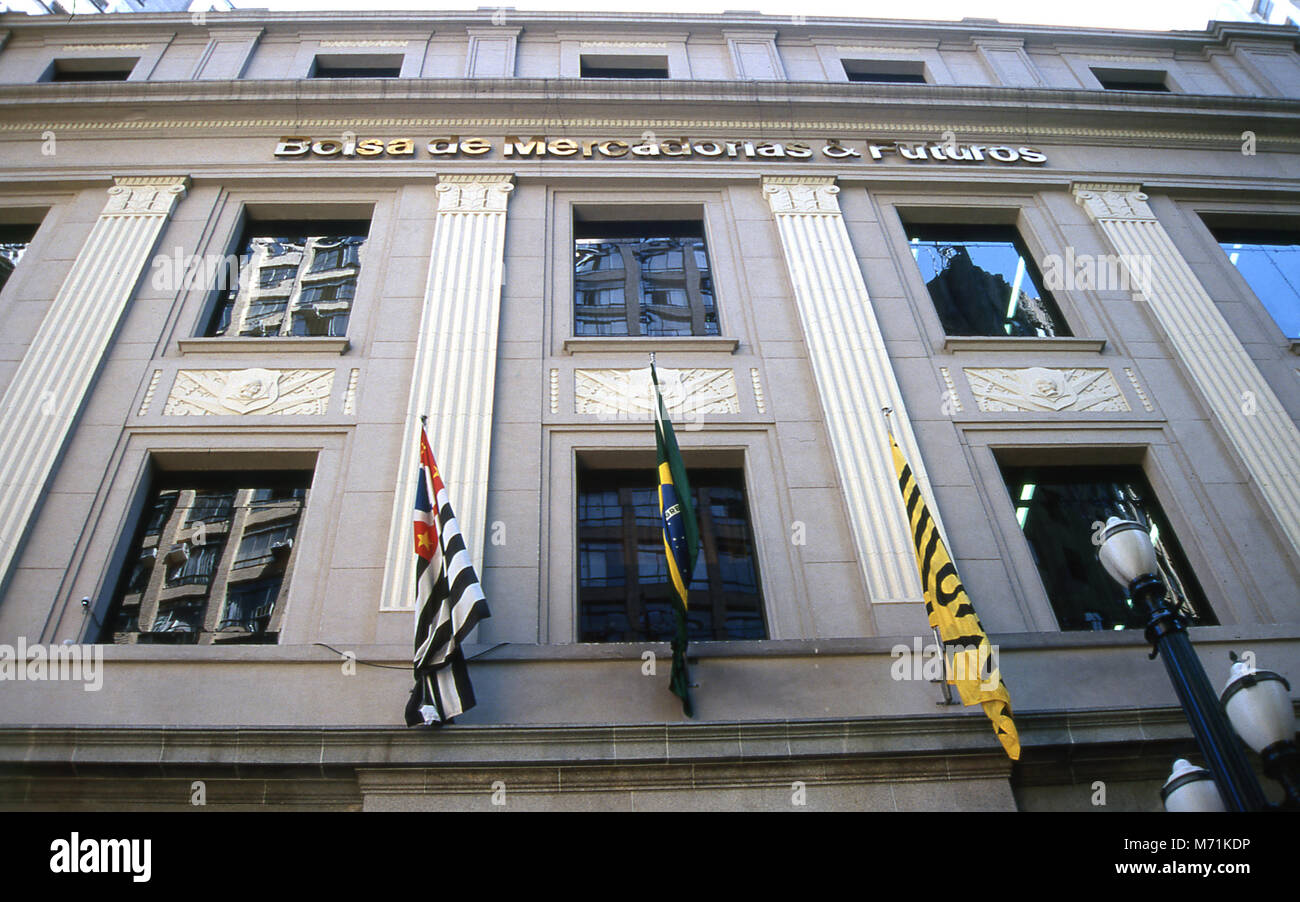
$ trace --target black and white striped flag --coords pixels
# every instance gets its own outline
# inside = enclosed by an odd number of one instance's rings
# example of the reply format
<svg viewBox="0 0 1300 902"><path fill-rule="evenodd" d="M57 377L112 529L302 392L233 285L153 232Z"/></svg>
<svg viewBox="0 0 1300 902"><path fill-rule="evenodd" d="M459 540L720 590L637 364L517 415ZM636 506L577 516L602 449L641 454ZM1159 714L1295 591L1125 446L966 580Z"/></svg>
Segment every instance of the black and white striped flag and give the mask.
<svg viewBox="0 0 1300 902"><path fill-rule="evenodd" d="M422 427L420 435L420 464L414 515L417 604L414 664L415 683L405 713L407 726L447 723L476 704L461 643L479 621L491 616L429 444L427 434Z"/></svg>

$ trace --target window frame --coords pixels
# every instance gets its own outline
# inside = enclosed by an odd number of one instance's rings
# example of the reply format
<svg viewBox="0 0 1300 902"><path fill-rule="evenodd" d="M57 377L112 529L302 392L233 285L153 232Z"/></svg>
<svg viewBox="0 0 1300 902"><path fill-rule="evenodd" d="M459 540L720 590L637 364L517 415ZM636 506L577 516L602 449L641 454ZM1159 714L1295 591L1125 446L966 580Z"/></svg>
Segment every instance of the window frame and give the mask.
<svg viewBox="0 0 1300 902"><path fill-rule="evenodd" d="M966 222L933 222L921 223L900 214L900 223L911 268L921 287L921 296L929 303L944 339L1012 339L1032 341L1047 341L1079 337L1058 297L1058 293L1046 288L1041 270L1019 223L998 222L994 221L980 223ZM985 229L990 232L1006 231L1011 233L1011 244L1025 262L1027 272L1036 283L1047 311L1054 316L1056 326L1064 329L1066 333L1049 336L1027 335L1023 336L1009 335L1004 332L987 334L959 334L949 332L918 262L913 254L912 229L962 230L968 228L973 234ZM954 243L979 243L979 237L952 241ZM927 239L939 241L944 239Z"/></svg>
<svg viewBox="0 0 1300 902"><path fill-rule="evenodd" d="M1069 241L1037 195L1010 194L973 199L962 195L871 192L873 200L882 213L878 226L859 226L849 223L852 239L857 228L880 228L892 249L891 270L902 282L901 293L912 307L922 338L948 355L991 350L1036 349L1095 357L1107 343L1104 337L1108 323L1098 316L1093 302L1084 302L1078 295L1098 295L1097 289L1063 289L1051 291L1061 318L1073 337L1051 338L1027 337L965 337L948 335L911 252L906 223L924 220L933 224L959 224L1013 226L1036 265L1050 252L1059 253ZM871 261L866 261L862 272L870 294L879 293ZM1093 253L1107 253L1098 235Z"/></svg>
<svg viewBox="0 0 1300 902"><path fill-rule="evenodd" d="M623 351L640 353L666 347L732 353L751 333L746 306L738 302L747 288L730 220L726 216L722 193L713 191L683 192L648 205L644 194L621 191L557 191L551 211L555 239L549 248L551 267L544 300L551 334L551 355L562 356L589 351ZM709 257L715 311L719 331L718 335L660 336L635 335L581 336L576 334L575 214L580 210L599 211L600 218L615 222L635 218L639 211L655 211L654 220L700 220ZM628 217L605 212L627 207Z"/></svg>
<svg viewBox="0 0 1300 902"><path fill-rule="evenodd" d="M576 641L585 644L608 644L612 642L630 642L639 643L668 641L672 636L651 637L639 634L619 640L583 639L583 591L597 588L582 586L582 557L584 542L599 541L597 536L583 536L584 530L613 529L619 533L625 576L622 593L630 624L636 621L635 611L644 615L646 601L666 602L671 613L674 594L668 581L665 558L665 579L647 584L658 588L648 600L639 577L639 570L628 566L629 562L637 562L644 542L648 540L653 553L663 557L661 523L647 524L634 520L629 524L631 508L620 500L621 522L617 527L584 526L581 514L581 499L584 492L583 479L600 480L600 474L644 473L642 488L653 493L655 486L653 469L585 467L579 462L575 487L575 545L577 584L577 608ZM712 598L710 609L714 635L709 637L693 637L691 641L764 641L769 638L766 617L767 605L762 593L762 570L754 534L752 507L743 470L733 467L696 467L695 473L728 474L728 478L741 491L745 508L744 538L750 549L758 605L757 610L763 636L758 638L719 636L725 629L729 608L726 603L731 596L748 594L727 591L720 558L715 561L715 567L705 566L711 586L709 592ZM720 537L708 527L712 520L710 512L697 507L697 516L700 522L700 545L697 571L701 560L707 561L708 547ZM691 592L691 611L699 608L699 580ZM613 490L621 496L633 487L621 481ZM693 492L699 492L704 484L691 475Z"/></svg>
<svg viewBox="0 0 1300 902"><path fill-rule="evenodd" d="M924 60L917 59L844 56L839 59L847 82L858 84L933 84L933 79ZM850 71L851 63L855 68L870 67L876 71L868 73ZM853 76L867 74L886 76L879 78L857 78ZM919 76L919 81L909 76ZM902 76L897 78L889 76Z"/></svg>
<svg viewBox="0 0 1300 902"><path fill-rule="evenodd" d="M1225 243L1249 243L1224 241L1220 237L1220 232L1235 230L1239 233L1256 232L1262 235L1289 235L1294 238L1293 245L1300 245L1300 216L1295 216L1291 224L1280 224L1280 220L1268 225L1252 227L1232 224L1230 220L1211 216L1211 220L1218 219L1217 223L1198 216L1218 251L1223 257L1223 262L1232 271L1240 286L1239 292L1243 298L1251 298L1275 331L1294 350L1300 351L1300 326L1294 336L1287 334L1255 287L1237 265L1232 263L1227 251L1221 246ZM1295 293L1295 316L1300 322L1300 286Z"/></svg>
<svg viewBox="0 0 1300 902"><path fill-rule="evenodd" d="M1145 66L1140 67L1096 65L1089 63L1087 68L1093 80L1102 91L1162 94L1178 93L1171 79L1169 69ZM1134 86L1146 84L1159 87L1144 88ZM1121 87L1111 87L1111 83L1122 85Z"/></svg>
<svg viewBox="0 0 1300 902"><path fill-rule="evenodd" d="M679 247L666 250L668 254L679 253L683 262L679 269L661 269L662 273L681 271L685 305L647 303L647 294L657 290L670 291L674 287L655 289L654 267L647 268L646 261L638 258L638 246L632 243L662 238L682 240L698 237L686 234L695 221L649 220L635 222L611 221L604 245L617 248L623 265L619 268L609 267L608 272L620 271L624 274L622 282L624 321L627 333L576 335L579 322L578 309L579 273L576 267L578 241L602 239L578 237L579 223L574 223L573 249L575 258L573 270L574 287L573 312L574 338L670 339L675 338L719 338L721 334L711 260L707 273L700 271L694 247ZM647 308L680 307L690 311L691 330L689 334L653 334L644 332L641 320ZM701 219L698 231L705 255L709 258L708 242ZM716 332L709 332L707 316L713 314ZM707 294L713 303L706 306L704 287L706 279L710 287ZM618 287L612 278L608 287L587 290L605 291ZM622 231L643 233L638 236L614 234ZM697 319L704 332L695 332ZM583 306L610 307L621 306L597 304ZM665 223L663 228L655 228L655 222ZM591 272L598 273L606 268L599 267ZM589 228L596 233L602 229Z"/></svg>
<svg viewBox="0 0 1300 902"><path fill-rule="evenodd" d="M208 242L197 249L198 256L239 257L245 247L244 238L248 222L330 222L369 221L369 228L356 285L356 297L351 307L345 337L280 335L270 337L212 336L207 334L222 301L219 275L214 285L202 281L176 287L176 294L191 304L189 315L172 321L168 341L182 354L245 352L254 348L253 342L263 342L267 353L344 353L352 345L365 341L375 309L382 299L380 288L386 267L366 264L366 259L388 259L395 205L395 191L353 191L342 189L333 203L324 204L298 190L279 192L236 192L230 200Z"/></svg>
<svg viewBox="0 0 1300 902"><path fill-rule="evenodd" d="M1248 586L1239 582L1225 582L1225 577L1241 578L1230 561L1238 554L1230 536L1200 530L1195 526L1211 515L1200 495L1193 494L1185 476L1186 458L1171 442L1168 427L1156 424L1123 426L1112 423L1094 425L1074 442L1063 442L1059 431L1049 426L967 423L961 426L965 441L971 449L972 473L999 550L999 562L1012 589L1002 604L981 615L990 628L1006 631L1024 631L1071 636L1081 632L1061 630L1030 548L1016 517L1015 503L1003 479L1002 466L1038 463L1105 465L1112 464L1132 465L1141 470L1181 546L1191 572L1195 573L1208 603L1219 619L1220 627L1191 627L1197 630L1215 630L1241 623ZM1247 621L1257 622L1257 615L1246 610ZM1012 626L1011 618L1018 615L1020 622Z"/></svg>
<svg viewBox="0 0 1300 902"><path fill-rule="evenodd" d="M1136 519L1153 528L1160 520L1170 533L1168 545L1170 567L1175 568L1180 564L1186 569L1181 575L1189 580L1187 601L1189 605L1204 604L1205 611L1199 612L1203 618L1206 613L1216 622L1201 622L1197 626L1220 626L1219 619L1184 548L1177 529L1173 526L1164 504L1140 463L1110 462L1078 465L1052 462L1034 463L1010 463L998 461L1006 492L1017 512L1016 519L1026 546L1033 547L1018 515L1024 498L1017 499L1012 484L1007 478L1010 471L1057 471L1062 477L1079 474L1100 476L1104 470L1125 470L1140 478L1150 492L1146 502L1155 504L1156 516L1149 511L1142 511ZM1143 630L1149 619L1149 614L1135 602L1132 611L1132 624L1123 630L1113 625L1100 628L1073 627L1067 630L1061 627L1062 615L1058 610L1058 603L1063 606L1070 603L1071 599L1052 598L1043 576L1043 565L1035 559L1035 567L1061 633L1077 632ZM1082 540L1085 528L1093 538L1093 574L1097 582L1116 592L1118 585L1105 573L1095 555L1095 535L1100 523L1104 522L1099 515L1087 524L1080 519L1077 540ZM1168 599L1172 607L1181 608L1171 586ZM1039 485L1053 484L1040 480ZM1097 481L1084 484L1101 485ZM1122 516L1117 510L1113 516ZM1129 519L1125 511L1122 518Z"/></svg>
<svg viewBox="0 0 1300 902"><path fill-rule="evenodd" d="M283 587L264 633L273 637L271 644L279 644L288 602L286 586L292 586L297 562L290 558L269 575L264 564L236 566L244 537L291 524L260 521L251 502L241 519L239 508L233 509L225 520L216 521L201 545L194 545L191 515L200 492L225 494L233 484L236 498L246 479L271 486L290 485L304 488L302 503L293 511L294 536L306 521L316 472L298 468L280 470L259 468L170 470L151 464L143 475L137 512L124 524L118 545L126 550L127 565L106 583L107 590L86 640L95 644L114 645L114 633L131 631L114 629L120 602L137 595L129 621L137 627L135 645L172 643L173 639L161 640L153 626L170 620L176 607L203 613L197 629L164 631L194 634L181 643L210 645L230 644L231 638L216 626L224 613L230 584L249 581L232 579L240 570L256 579L279 576ZM148 530L154 507L150 501L174 490L196 492L189 506L174 505L160 532ZM166 557L173 547L186 547L189 555L175 578ZM137 587L136 561L143 561L150 546L155 549L151 574ZM190 561L211 557L211 565L198 573L184 573ZM139 630L142 621L151 624L149 629Z"/></svg>

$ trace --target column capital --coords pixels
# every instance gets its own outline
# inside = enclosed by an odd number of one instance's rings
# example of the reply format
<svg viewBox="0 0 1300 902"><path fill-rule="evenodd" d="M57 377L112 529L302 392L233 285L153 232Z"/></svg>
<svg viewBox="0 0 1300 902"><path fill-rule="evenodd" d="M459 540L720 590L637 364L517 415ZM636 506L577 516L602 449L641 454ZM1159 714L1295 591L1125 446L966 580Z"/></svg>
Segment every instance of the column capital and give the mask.
<svg viewBox="0 0 1300 902"><path fill-rule="evenodd" d="M762 191L773 213L795 214L840 213L837 197L839 190L833 177L763 177L762 182Z"/></svg>
<svg viewBox="0 0 1300 902"><path fill-rule="evenodd" d="M145 214L168 215L176 203L185 196L189 185L189 178L185 176L168 176L164 177L114 177L114 186L108 189L108 200L101 215L122 214L126 215Z"/></svg>
<svg viewBox="0 0 1300 902"><path fill-rule="evenodd" d="M1070 186L1077 203L1082 206L1093 221L1110 220L1154 221L1158 219L1147 202L1149 196L1141 190L1141 185L1132 183L1087 183L1077 182Z"/></svg>
<svg viewBox="0 0 1300 902"><path fill-rule="evenodd" d="M513 175L506 173L467 175L440 175L437 186L439 213L456 212L506 212L509 194L514 190Z"/></svg>

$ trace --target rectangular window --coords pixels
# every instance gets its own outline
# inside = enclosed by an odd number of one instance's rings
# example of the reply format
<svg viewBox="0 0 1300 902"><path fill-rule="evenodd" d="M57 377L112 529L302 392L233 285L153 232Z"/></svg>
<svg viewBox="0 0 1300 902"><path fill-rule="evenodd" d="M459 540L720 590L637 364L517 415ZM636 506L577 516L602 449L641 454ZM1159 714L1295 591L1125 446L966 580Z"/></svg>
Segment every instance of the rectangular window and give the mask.
<svg viewBox="0 0 1300 902"><path fill-rule="evenodd" d="M1003 466L1003 474L1019 522L1062 630L1144 629L1149 619L1147 611L1128 597L1126 590L1107 574L1099 561L1093 537L1110 516L1136 520L1148 526L1170 602L1192 626L1218 624L1173 532L1139 466L1070 467L1054 466Z"/></svg>
<svg viewBox="0 0 1300 902"><path fill-rule="evenodd" d="M927 83L924 63L920 61L906 60L879 60L845 59L841 61L849 82L878 83L912 83L923 84Z"/></svg>
<svg viewBox="0 0 1300 902"><path fill-rule="evenodd" d="M246 634L250 640L265 635L282 587L283 579L278 577L230 584L222 617L217 628L223 631L233 630Z"/></svg>
<svg viewBox="0 0 1300 902"><path fill-rule="evenodd" d="M575 334L579 336L700 336L720 334L702 221L575 221Z"/></svg>
<svg viewBox="0 0 1300 902"><path fill-rule="evenodd" d="M1229 228L1214 228L1214 235L1230 261L1241 273L1255 294L1288 339L1300 339L1300 231Z"/></svg>
<svg viewBox="0 0 1300 902"><path fill-rule="evenodd" d="M326 79L341 78L396 78L400 76L403 59L403 55L333 54L331 55L317 55L309 77Z"/></svg>
<svg viewBox="0 0 1300 902"><path fill-rule="evenodd" d="M633 470L582 469L579 473L578 527L579 642L670 641L675 633L671 585L664 549L655 471L648 468ZM764 639L767 635L759 577L741 470L697 469L689 472L700 531L700 549L689 592L688 629L690 640Z"/></svg>
<svg viewBox="0 0 1300 902"><path fill-rule="evenodd" d="M2 290L8 279L22 258L36 231L37 224L0 224L0 290Z"/></svg>
<svg viewBox="0 0 1300 902"><path fill-rule="evenodd" d="M296 531L296 522L262 528L256 531L245 531L233 567L240 568L263 565L272 561L279 554L287 555L292 546L292 539Z"/></svg>
<svg viewBox="0 0 1300 902"><path fill-rule="evenodd" d="M98 642L124 644L221 644L233 642L278 642L278 611L291 573L293 540L306 505L311 473L300 471L207 471L190 473L167 472L156 475L119 584L103 622Z"/></svg>
<svg viewBox="0 0 1300 902"><path fill-rule="evenodd" d="M123 81L128 79L139 60L135 57L93 59L85 58L76 58L55 60L47 79L52 82Z"/></svg>
<svg viewBox="0 0 1300 902"><path fill-rule="evenodd" d="M1166 72L1158 70L1132 69L1122 69L1091 67L1092 72L1104 89L1116 91L1170 92Z"/></svg>
<svg viewBox="0 0 1300 902"><path fill-rule="evenodd" d="M605 55L581 54L580 59L580 78L614 78L667 79L669 75L667 56L641 55Z"/></svg>
<svg viewBox="0 0 1300 902"><path fill-rule="evenodd" d="M217 302L205 334L211 336L270 337L293 336L345 336L361 264L361 251L368 237L369 223L365 221L265 221L248 223L242 236L239 276L234 285L219 285Z"/></svg>
<svg viewBox="0 0 1300 902"><path fill-rule="evenodd" d="M1052 297L1040 287L1043 280L1013 226L916 225L905 225L913 255L948 336L1014 336L1055 337L1071 335Z"/></svg>

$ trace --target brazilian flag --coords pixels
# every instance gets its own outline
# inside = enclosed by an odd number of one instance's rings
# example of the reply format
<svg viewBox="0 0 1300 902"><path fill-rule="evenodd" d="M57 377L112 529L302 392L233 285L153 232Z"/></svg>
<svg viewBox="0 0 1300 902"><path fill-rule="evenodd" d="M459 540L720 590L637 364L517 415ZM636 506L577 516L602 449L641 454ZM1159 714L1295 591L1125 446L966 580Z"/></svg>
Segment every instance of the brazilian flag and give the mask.
<svg viewBox="0 0 1300 902"><path fill-rule="evenodd" d="M684 713L689 717L694 716L689 692L690 680L686 663L688 589L699 550L699 530L692 499L692 493L670 421L667 415L653 362L651 362L651 375L655 393L655 427L657 451L658 493L667 563L674 591L673 605L676 624L676 635L671 644L673 655L669 690L682 699Z"/></svg>

